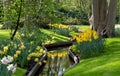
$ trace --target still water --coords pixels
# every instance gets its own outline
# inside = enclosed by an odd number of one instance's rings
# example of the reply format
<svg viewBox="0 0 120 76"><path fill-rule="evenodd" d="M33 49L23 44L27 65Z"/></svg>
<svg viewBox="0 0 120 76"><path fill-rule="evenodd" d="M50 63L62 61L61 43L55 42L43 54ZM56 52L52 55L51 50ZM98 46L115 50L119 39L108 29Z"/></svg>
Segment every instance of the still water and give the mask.
<svg viewBox="0 0 120 76"><path fill-rule="evenodd" d="M69 48L60 48L56 50L53 50L47 53L48 56L48 60L47 58L45 69L44 67L43 72L38 76L62 76L64 72L68 70L68 67L69 69L72 65L72 64L69 57Z"/></svg>

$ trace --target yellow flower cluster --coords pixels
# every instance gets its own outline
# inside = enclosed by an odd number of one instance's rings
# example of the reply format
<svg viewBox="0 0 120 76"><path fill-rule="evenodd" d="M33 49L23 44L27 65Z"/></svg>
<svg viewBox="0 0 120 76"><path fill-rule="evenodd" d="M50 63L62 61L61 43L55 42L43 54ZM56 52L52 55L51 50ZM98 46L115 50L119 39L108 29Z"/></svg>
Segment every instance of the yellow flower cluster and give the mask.
<svg viewBox="0 0 120 76"><path fill-rule="evenodd" d="M62 28L71 30L72 28L69 26L61 24L49 24L49 26L58 28Z"/></svg>
<svg viewBox="0 0 120 76"><path fill-rule="evenodd" d="M7 53L8 49L8 46L5 46L4 49L4 53Z"/></svg>
<svg viewBox="0 0 120 76"><path fill-rule="evenodd" d="M35 57L34 61L37 62L39 61L39 57L43 54L39 52L32 52L34 53L30 53L27 58L28 61L31 60L32 57Z"/></svg>
<svg viewBox="0 0 120 76"><path fill-rule="evenodd" d="M21 50L24 50L25 48L26 47L22 44L20 47Z"/></svg>
<svg viewBox="0 0 120 76"><path fill-rule="evenodd" d="M0 55L4 54L4 52L0 50Z"/></svg>
<svg viewBox="0 0 120 76"><path fill-rule="evenodd" d="M48 52L48 57L54 58L55 57L60 57L68 55L68 52L64 51L65 52L54 53Z"/></svg>
<svg viewBox="0 0 120 76"><path fill-rule="evenodd" d="M18 55L22 54L21 53L20 49L19 51L18 49L14 55L15 60L17 57L18 59Z"/></svg>
<svg viewBox="0 0 120 76"><path fill-rule="evenodd" d="M96 31L92 30L86 30L88 31L84 31L83 33L76 34L78 35L73 34L72 37L74 39L79 43L86 41L90 41L91 43L92 39L96 39L95 40L99 38L99 36L98 36Z"/></svg>
<svg viewBox="0 0 120 76"><path fill-rule="evenodd" d="M39 51L41 48L40 46L37 46L36 49L37 50Z"/></svg>
<svg viewBox="0 0 120 76"><path fill-rule="evenodd" d="M22 54L21 53L21 51L17 50L16 53L18 55Z"/></svg>
<svg viewBox="0 0 120 76"><path fill-rule="evenodd" d="M27 56L30 57L39 57L43 54L41 53L35 52L37 53L34 52L32 53L31 53Z"/></svg>

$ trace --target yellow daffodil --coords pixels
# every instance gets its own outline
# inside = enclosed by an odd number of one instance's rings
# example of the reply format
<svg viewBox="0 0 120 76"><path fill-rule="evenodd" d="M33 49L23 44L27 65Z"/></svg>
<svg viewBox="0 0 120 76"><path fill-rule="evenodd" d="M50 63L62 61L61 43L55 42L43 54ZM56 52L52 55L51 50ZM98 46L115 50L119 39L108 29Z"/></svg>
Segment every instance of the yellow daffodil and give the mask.
<svg viewBox="0 0 120 76"><path fill-rule="evenodd" d="M3 54L3 51L0 50L0 54Z"/></svg>
<svg viewBox="0 0 120 76"><path fill-rule="evenodd" d="M37 62L40 60L37 58L35 58L34 61Z"/></svg>
<svg viewBox="0 0 120 76"><path fill-rule="evenodd" d="M27 60L30 61L32 59L29 57L27 57Z"/></svg>
<svg viewBox="0 0 120 76"><path fill-rule="evenodd" d="M37 63L41 66L42 64L42 62Z"/></svg>
<svg viewBox="0 0 120 76"><path fill-rule="evenodd" d="M21 51L17 50L16 53L17 55L21 54Z"/></svg>
<svg viewBox="0 0 120 76"><path fill-rule="evenodd" d="M48 61L44 60L42 61L45 63Z"/></svg>
<svg viewBox="0 0 120 76"><path fill-rule="evenodd" d="M47 52L44 50L41 52L44 54Z"/></svg>
<svg viewBox="0 0 120 76"><path fill-rule="evenodd" d="M36 49L37 50L39 51L41 49L40 46L37 46Z"/></svg>
<svg viewBox="0 0 120 76"><path fill-rule="evenodd" d="M21 36L24 37L25 36L22 32Z"/></svg>
<svg viewBox="0 0 120 76"><path fill-rule="evenodd" d="M15 59L19 57L18 56L17 54L14 54L14 57Z"/></svg>
<svg viewBox="0 0 120 76"><path fill-rule="evenodd" d="M7 52L8 50L8 46L5 46L4 48L4 52Z"/></svg>
<svg viewBox="0 0 120 76"><path fill-rule="evenodd" d="M24 50L25 48L26 47L22 44L20 48L20 49Z"/></svg>

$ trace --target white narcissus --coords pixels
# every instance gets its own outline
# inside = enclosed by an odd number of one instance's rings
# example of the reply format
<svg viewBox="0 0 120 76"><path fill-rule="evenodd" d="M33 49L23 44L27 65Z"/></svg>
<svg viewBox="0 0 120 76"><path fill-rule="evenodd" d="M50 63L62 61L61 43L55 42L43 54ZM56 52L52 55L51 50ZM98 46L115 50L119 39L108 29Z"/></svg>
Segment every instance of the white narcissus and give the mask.
<svg viewBox="0 0 120 76"><path fill-rule="evenodd" d="M16 65L11 64L7 66L7 69L12 71L14 74L16 71L16 66L18 65L14 64Z"/></svg>
<svg viewBox="0 0 120 76"><path fill-rule="evenodd" d="M9 56L8 57L4 56L1 61L3 65L4 64L7 64L13 62L14 58L13 60L13 57Z"/></svg>

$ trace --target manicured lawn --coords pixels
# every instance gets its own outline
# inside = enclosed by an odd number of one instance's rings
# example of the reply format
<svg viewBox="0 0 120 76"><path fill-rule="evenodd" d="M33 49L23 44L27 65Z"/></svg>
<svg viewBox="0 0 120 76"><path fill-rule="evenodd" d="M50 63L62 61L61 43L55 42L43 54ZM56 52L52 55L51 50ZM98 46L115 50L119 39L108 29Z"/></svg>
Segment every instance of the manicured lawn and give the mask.
<svg viewBox="0 0 120 76"><path fill-rule="evenodd" d="M52 37L54 37L54 40L58 42L61 41L71 40L70 39L70 38L60 35L56 34L53 32L49 30L41 29L41 31Z"/></svg>
<svg viewBox="0 0 120 76"><path fill-rule="evenodd" d="M0 24L0 29L2 26L2 24Z"/></svg>
<svg viewBox="0 0 120 76"><path fill-rule="evenodd" d="M79 28L79 30L86 30L90 29L90 26L86 25L82 26L83 25L79 25L75 27Z"/></svg>
<svg viewBox="0 0 120 76"><path fill-rule="evenodd" d="M10 30L0 30L0 40L6 39L10 39Z"/></svg>
<svg viewBox="0 0 120 76"><path fill-rule="evenodd" d="M106 43L105 50L104 49L105 53L101 56L100 56L92 58L81 60L81 62L76 66L72 69L67 72L66 72L64 76L74 76L72 75L77 76L120 76L120 58L119 60L120 56L120 37L115 37L117 38L110 38L106 39Z"/></svg>

